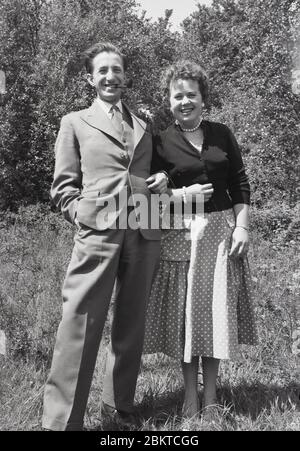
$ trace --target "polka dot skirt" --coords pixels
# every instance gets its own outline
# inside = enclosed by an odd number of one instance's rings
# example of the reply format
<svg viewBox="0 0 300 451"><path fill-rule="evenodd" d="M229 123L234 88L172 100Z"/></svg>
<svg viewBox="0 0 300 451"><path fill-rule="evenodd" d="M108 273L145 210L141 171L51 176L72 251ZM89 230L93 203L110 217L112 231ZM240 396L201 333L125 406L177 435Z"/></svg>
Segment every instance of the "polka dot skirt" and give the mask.
<svg viewBox="0 0 300 451"><path fill-rule="evenodd" d="M228 211L208 213L203 216L194 216L189 222L188 228L163 230L160 266L153 284L147 312L144 346L144 353L162 352L172 357L190 362L193 356L204 356L222 359L233 359L238 357L241 344L255 345L257 340L252 301L251 278L247 259L231 260L228 255L231 243L231 237L234 226L234 215L232 209Z"/></svg>

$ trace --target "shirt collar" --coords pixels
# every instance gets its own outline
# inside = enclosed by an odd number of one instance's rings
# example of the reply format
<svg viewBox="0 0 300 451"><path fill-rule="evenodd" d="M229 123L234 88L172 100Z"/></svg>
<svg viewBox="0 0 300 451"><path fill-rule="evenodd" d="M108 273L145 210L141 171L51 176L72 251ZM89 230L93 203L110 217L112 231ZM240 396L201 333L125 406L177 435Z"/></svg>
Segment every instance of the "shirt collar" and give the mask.
<svg viewBox="0 0 300 451"><path fill-rule="evenodd" d="M100 106L102 110L106 113L108 117L110 117L112 104L108 102L103 101L103 100L98 97L97 96L96 100ZM123 113L123 109L121 100L119 100L116 104L116 105L119 109L121 113Z"/></svg>

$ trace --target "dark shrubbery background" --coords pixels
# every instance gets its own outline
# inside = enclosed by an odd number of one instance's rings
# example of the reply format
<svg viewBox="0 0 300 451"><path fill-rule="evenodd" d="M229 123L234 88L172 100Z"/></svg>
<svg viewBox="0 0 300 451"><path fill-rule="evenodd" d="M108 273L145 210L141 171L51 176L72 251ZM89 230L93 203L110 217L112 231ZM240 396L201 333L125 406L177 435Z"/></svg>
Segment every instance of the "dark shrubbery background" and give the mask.
<svg viewBox="0 0 300 451"><path fill-rule="evenodd" d="M156 128L163 128L169 120L166 104L160 93L159 78L164 67L178 58L191 58L203 64L207 68L211 81L211 104L207 116L225 122L233 129L241 145L253 188L253 204L260 209L271 202L284 204L284 209L293 208L297 201L296 187L299 183L299 120L300 98L291 92L292 67L300 66L299 47L299 21L300 0L214 0L211 7L200 6L191 16L184 20L181 34L171 31L169 20L171 11L167 10L164 17L152 23L136 10L136 1L129 0L0 0L0 70L4 70L7 76L7 93L0 108L0 208L16 210L19 206L48 201L54 161L53 147L62 114L90 105L93 94L85 81L80 54L91 44L101 40L111 41L122 48L129 58L129 75L134 79L134 89L126 91L126 100L137 113L139 108L150 112Z"/></svg>

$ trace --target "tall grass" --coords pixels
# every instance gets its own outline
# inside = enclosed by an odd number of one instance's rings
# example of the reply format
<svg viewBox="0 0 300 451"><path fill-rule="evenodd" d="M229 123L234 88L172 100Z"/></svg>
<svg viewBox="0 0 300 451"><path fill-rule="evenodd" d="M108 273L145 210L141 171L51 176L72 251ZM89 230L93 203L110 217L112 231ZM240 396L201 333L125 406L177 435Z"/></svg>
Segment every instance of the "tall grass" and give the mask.
<svg viewBox="0 0 300 451"><path fill-rule="evenodd" d="M142 429L147 431L208 430L300 430L299 333L300 258L298 235L283 227L276 233L266 234L261 223L252 233L251 261L255 295L255 305L259 331L259 346L252 348L246 347L242 349L241 359L235 362L223 362L218 381L218 394L224 408L214 423L208 424L198 418L192 421L183 420L180 415L183 392L183 385L179 362L160 355L144 356L137 388L136 401L143 424ZM0 430L40 430L43 388L49 368L58 323L61 313L61 285L72 250L72 229L56 214L45 211L44 207L31 207L20 211L17 215L8 214L0 219L0 330L4 330L8 340L8 353L5 359L0 355ZM100 348L86 416L86 426L88 430L115 429L118 425L106 424L100 413L101 396L106 347L109 330L109 321L105 329L105 336ZM199 392L201 393L202 379L200 367L199 372Z"/></svg>

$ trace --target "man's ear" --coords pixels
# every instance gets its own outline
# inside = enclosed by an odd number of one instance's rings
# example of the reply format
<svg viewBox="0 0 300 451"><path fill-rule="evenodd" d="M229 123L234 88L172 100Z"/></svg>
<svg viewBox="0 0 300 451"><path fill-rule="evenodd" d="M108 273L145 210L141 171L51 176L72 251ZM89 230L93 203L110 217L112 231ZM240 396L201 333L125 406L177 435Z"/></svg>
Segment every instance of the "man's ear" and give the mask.
<svg viewBox="0 0 300 451"><path fill-rule="evenodd" d="M92 74L88 73L87 72L86 78L89 84L93 87L95 87L95 85Z"/></svg>

